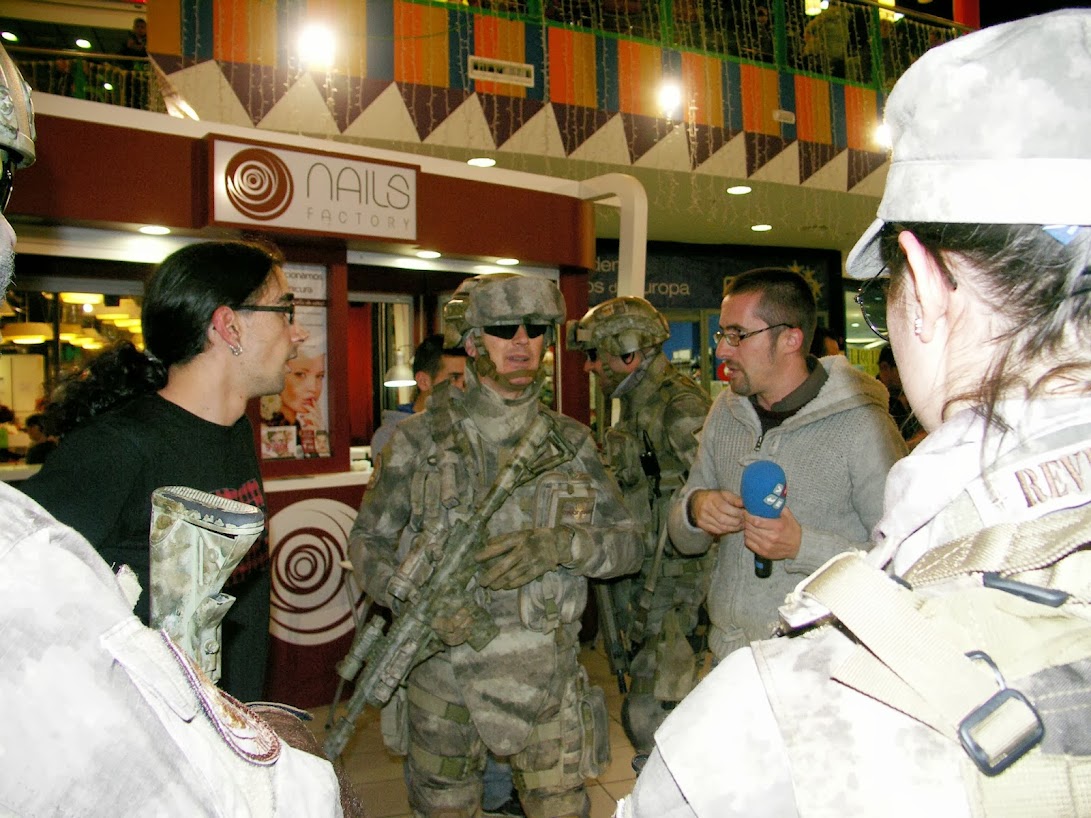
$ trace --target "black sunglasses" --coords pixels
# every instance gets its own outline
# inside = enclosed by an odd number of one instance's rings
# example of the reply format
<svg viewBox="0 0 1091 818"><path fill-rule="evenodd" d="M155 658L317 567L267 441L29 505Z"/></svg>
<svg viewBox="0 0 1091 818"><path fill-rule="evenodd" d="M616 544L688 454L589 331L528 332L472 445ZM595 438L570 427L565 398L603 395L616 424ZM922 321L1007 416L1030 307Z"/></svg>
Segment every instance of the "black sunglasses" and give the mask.
<svg viewBox="0 0 1091 818"><path fill-rule="evenodd" d="M536 338L545 334L549 328L550 324L529 323L524 324L492 325L483 327L484 332L491 336L507 340L513 339L521 326L525 328L528 338Z"/></svg>
<svg viewBox="0 0 1091 818"><path fill-rule="evenodd" d="M5 152L2 167L0 174L0 213L5 213L13 190L13 180L15 164Z"/></svg>
<svg viewBox="0 0 1091 818"><path fill-rule="evenodd" d="M884 340L889 340L887 317L887 305L889 288L891 279L885 265L874 278L870 279L863 284L854 299L860 308L863 318L873 332L880 338Z"/></svg>
<svg viewBox="0 0 1091 818"><path fill-rule="evenodd" d="M281 313L287 315L289 324L294 324L296 306L293 302L292 304L276 305L243 305L237 308L237 310Z"/></svg>

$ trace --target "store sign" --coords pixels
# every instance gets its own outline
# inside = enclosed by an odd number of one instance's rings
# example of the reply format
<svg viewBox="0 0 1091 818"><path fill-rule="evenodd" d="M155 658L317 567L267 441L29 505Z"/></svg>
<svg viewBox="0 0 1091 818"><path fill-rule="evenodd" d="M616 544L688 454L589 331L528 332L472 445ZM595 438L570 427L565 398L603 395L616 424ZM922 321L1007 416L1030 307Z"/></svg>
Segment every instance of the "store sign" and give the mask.
<svg viewBox="0 0 1091 818"><path fill-rule="evenodd" d="M364 161L342 156L303 152L221 139L212 139L213 221L217 223L365 238L415 240L417 232L417 168Z"/></svg>
<svg viewBox="0 0 1091 818"><path fill-rule="evenodd" d="M802 275L814 291L819 312L826 313L831 302L830 293L834 294L833 303L839 304L840 292L832 283L839 280L839 256L831 251L788 248L761 248L729 246L724 245L715 254L693 253L649 247L646 260L645 298L659 309L719 309L724 287L731 278L745 271L761 267L784 267ZM617 295L619 261L615 243L600 239L594 268L589 276L589 305L594 306Z"/></svg>

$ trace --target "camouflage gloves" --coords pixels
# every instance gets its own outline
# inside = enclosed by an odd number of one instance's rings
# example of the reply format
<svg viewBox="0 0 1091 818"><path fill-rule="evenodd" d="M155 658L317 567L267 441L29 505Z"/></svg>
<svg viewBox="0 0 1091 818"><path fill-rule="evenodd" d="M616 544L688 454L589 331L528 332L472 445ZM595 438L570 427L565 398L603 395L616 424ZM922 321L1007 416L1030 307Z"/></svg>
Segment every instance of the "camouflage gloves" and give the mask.
<svg viewBox="0 0 1091 818"><path fill-rule="evenodd" d="M550 528L538 528L504 534L493 538L478 552L476 559L482 566L479 573L479 583L484 587L500 590L519 588L560 565L571 565L574 561L573 547L575 532L564 525Z"/></svg>
<svg viewBox="0 0 1091 818"><path fill-rule="evenodd" d="M443 600L439 605L438 609L430 624L437 636L448 646L455 646L465 642L469 639L473 629L474 621L470 608L462 604L461 598L457 596Z"/></svg>

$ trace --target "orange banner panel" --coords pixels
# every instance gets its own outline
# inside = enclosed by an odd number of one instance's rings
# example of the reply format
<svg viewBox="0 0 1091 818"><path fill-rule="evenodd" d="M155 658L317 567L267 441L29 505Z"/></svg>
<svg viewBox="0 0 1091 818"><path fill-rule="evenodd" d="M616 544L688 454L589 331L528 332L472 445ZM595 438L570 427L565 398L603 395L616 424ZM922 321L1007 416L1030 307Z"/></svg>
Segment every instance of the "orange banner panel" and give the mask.
<svg viewBox="0 0 1091 818"><path fill-rule="evenodd" d="M683 86L692 106L690 110L683 113L684 121L704 125L722 127L724 123L724 102L721 61L707 56L688 53L682 53L682 74Z"/></svg>
<svg viewBox="0 0 1091 818"><path fill-rule="evenodd" d="M660 47L629 41L617 40L616 44L618 56L619 111L627 113L651 116L659 116L657 96L659 87L663 77L662 64L662 51Z"/></svg>
<svg viewBox="0 0 1091 818"><path fill-rule="evenodd" d="M848 147L855 150L876 151L882 150L874 143L874 133L880 122L877 106L877 96L875 91L869 89L845 85L845 105L846 135Z"/></svg>
<svg viewBox="0 0 1091 818"><path fill-rule="evenodd" d="M595 41L593 35L557 28L549 28L548 33L548 64L549 98L556 103L587 107L596 107L596 97Z"/></svg>
<svg viewBox="0 0 1091 818"><path fill-rule="evenodd" d="M428 85L444 88L449 87L449 38L447 9L440 7L430 7L394 0L394 63L395 81L408 83Z"/></svg>
<svg viewBox="0 0 1091 818"><path fill-rule="evenodd" d="M523 22L479 15L474 19L474 55L518 63L525 63L525 27ZM474 85L476 92L523 98L526 94L526 88L518 85L480 81L475 81Z"/></svg>
<svg viewBox="0 0 1091 818"><path fill-rule="evenodd" d="M146 7L146 18L149 24L147 49L149 53L181 55L181 3L177 0L148 0Z"/></svg>
<svg viewBox="0 0 1091 818"><path fill-rule="evenodd" d="M779 96L779 78L776 70L747 64L740 65L742 92L743 122L744 130L751 132L777 136L781 133L780 124L773 119L773 112L780 107Z"/></svg>
<svg viewBox="0 0 1091 818"><path fill-rule="evenodd" d="M826 144L832 144L832 121L829 84L824 80L796 75L794 79L795 86L797 139L804 141Z"/></svg>

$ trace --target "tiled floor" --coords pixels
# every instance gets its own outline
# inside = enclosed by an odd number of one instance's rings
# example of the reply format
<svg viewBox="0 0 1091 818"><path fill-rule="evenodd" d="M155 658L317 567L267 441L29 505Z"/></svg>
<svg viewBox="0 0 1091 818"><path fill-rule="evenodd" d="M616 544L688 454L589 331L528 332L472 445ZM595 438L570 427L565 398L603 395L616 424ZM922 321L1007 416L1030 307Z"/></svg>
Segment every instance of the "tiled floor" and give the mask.
<svg viewBox="0 0 1091 818"><path fill-rule="evenodd" d="M402 759L385 751L380 733L378 712L368 707L358 722L356 731L345 750L343 756L349 776L365 806L368 818L410 818L411 814L407 799L402 770ZM610 738L613 762L603 775L587 782L592 818L609 818L613 815L616 801L631 791L635 778L631 765L633 751L620 723L621 697L600 646L595 649L585 647L581 653L581 659L592 681L605 691L610 721ZM328 706L311 709L315 719L309 723L321 743L323 739Z"/></svg>

